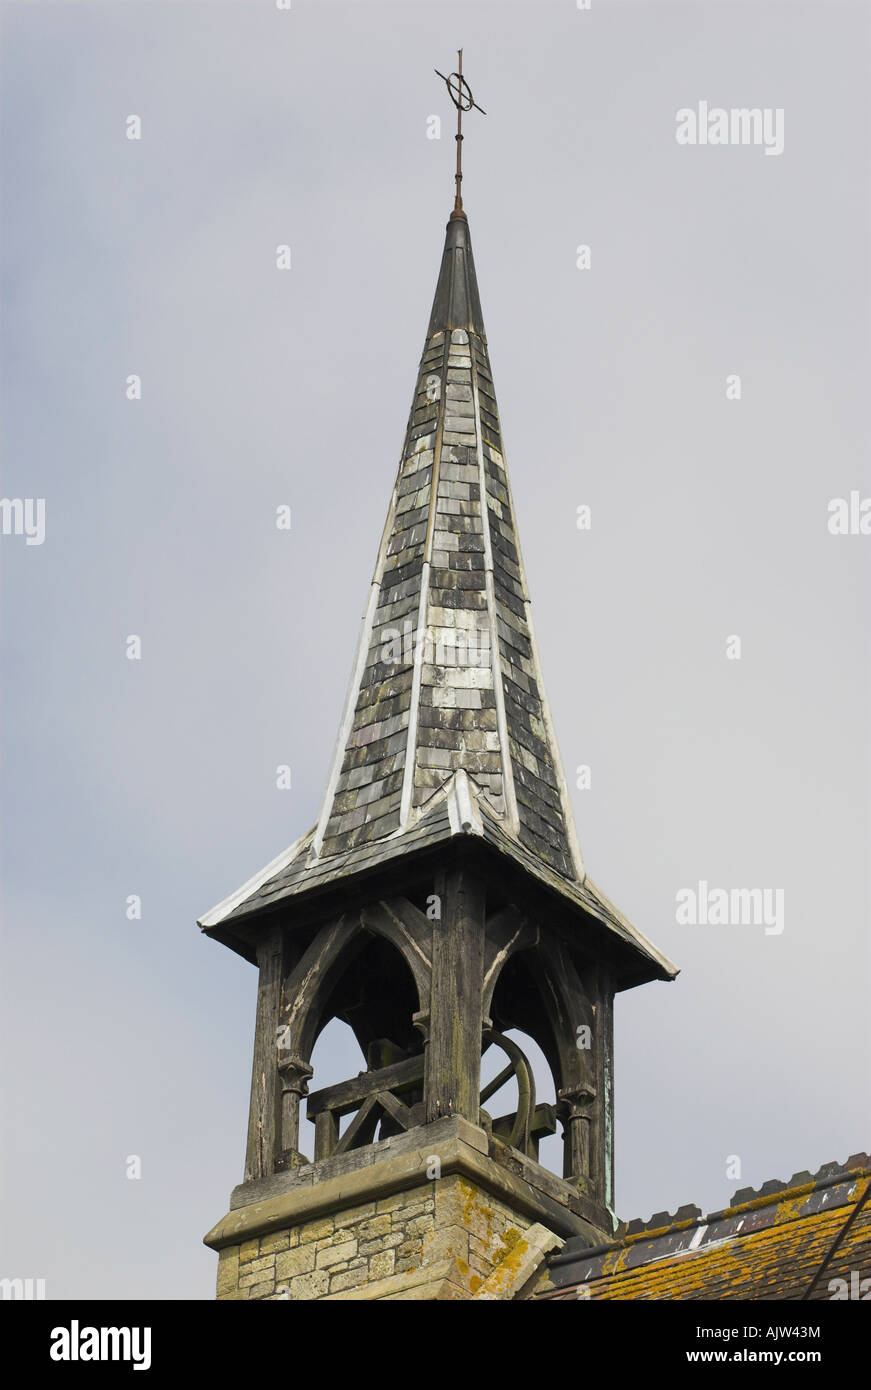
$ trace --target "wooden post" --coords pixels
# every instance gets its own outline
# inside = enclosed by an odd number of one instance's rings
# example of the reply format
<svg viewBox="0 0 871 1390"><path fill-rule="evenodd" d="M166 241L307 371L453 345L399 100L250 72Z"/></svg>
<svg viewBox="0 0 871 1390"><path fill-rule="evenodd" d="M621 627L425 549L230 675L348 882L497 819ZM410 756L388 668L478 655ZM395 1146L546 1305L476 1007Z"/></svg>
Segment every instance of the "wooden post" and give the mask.
<svg viewBox="0 0 871 1390"><path fill-rule="evenodd" d="M595 1098L591 1091L582 1087L561 1089L558 1093L557 1113L562 1121L564 1129L564 1159L563 1172L565 1178L582 1186L584 1190L592 1191L594 1185L591 1173L591 1154L590 1133L593 1103Z"/></svg>
<svg viewBox="0 0 871 1390"><path fill-rule="evenodd" d="M331 1156L335 1151L339 1141L339 1130L338 1115L333 1111L325 1111L315 1116L315 1140L314 1157L315 1161Z"/></svg>
<svg viewBox="0 0 871 1390"><path fill-rule="evenodd" d="M614 1141L613 1130L614 1108L613 1080L614 1058L613 1035L613 984L608 970L603 966L600 970L600 999L598 1013L601 1034L600 1073L597 1080L600 1102L597 1108L594 1130L596 1151L600 1156L601 1171L596 1174L600 1184L599 1197L609 1208L614 1209Z"/></svg>
<svg viewBox="0 0 871 1390"><path fill-rule="evenodd" d="M264 936L258 947L259 978L249 1121L246 1151L245 1182L270 1175L274 1172L278 1099L277 1049L276 1039L282 979L282 933L277 927Z"/></svg>
<svg viewBox="0 0 871 1390"><path fill-rule="evenodd" d="M435 887L441 899L441 917L433 923L432 993L425 1076L425 1111L427 1123L447 1114L458 1114L477 1125L479 1118L485 895L484 885L462 859L441 873Z"/></svg>
<svg viewBox="0 0 871 1390"><path fill-rule="evenodd" d="M312 1066L302 1059L288 1052L283 1045L281 1027L278 1034L277 1067L281 1089L280 1121L276 1143L275 1170L280 1171L301 1166L309 1161L299 1150L300 1109L302 1097L308 1094L307 1082L312 1075Z"/></svg>

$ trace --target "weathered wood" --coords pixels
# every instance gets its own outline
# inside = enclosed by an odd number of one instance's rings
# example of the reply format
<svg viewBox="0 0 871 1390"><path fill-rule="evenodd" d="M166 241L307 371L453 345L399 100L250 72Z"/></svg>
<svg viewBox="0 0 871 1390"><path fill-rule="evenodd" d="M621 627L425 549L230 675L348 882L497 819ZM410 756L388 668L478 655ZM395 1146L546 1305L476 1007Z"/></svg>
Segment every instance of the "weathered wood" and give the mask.
<svg viewBox="0 0 871 1390"><path fill-rule="evenodd" d="M458 1114L477 1125L479 1112L485 894L483 882L462 858L445 870L435 888L441 899L441 918L433 926L433 979L424 1094L427 1122L448 1114Z"/></svg>
<svg viewBox="0 0 871 1390"><path fill-rule="evenodd" d="M559 1107L564 1126L564 1176L571 1181L583 1181L588 1190L593 1190L594 1185L590 1176L590 1125L592 1113L591 1104L585 1093L577 1094L564 1091L559 1091Z"/></svg>
<svg viewBox="0 0 871 1390"><path fill-rule="evenodd" d="M310 1118L328 1110L340 1116L353 1111L369 1096L380 1091L390 1091L398 1094L422 1082L424 1070L424 1057L419 1055L380 1069L360 1073L356 1078L324 1088L307 1096L307 1113Z"/></svg>
<svg viewBox="0 0 871 1390"><path fill-rule="evenodd" d="M536 1106L530 1121L527 1151L527 1156L537 1161L539 1144L542 1138L550 1136L557 1132L557 1123L555 1106L545 1103ZM509 1114L491 1120L491 1131L502 1143L507 1143L515 1120L515 1114Z"/></svg>
<svg viewBox="0 0 871 1390"><path fill-rule="evenodd" d="M368 1142L373 1136L379 1120L379 1111L391 1118L401 1130L408 1130L416 1121L418 1112L404 1104L387 1090L372 1091L363 1101L357 1115L340 1139L338 1124L338 1109L325 1110L315 1116L316 1136L315 1160L345 1153Z"/></svg>
<svg viewBox="0 0 871 1390"><path fill-rule="evenodd" d="M409 1130L425 1123L425 1105L423 1101L419 1101L409 1107Z"/></svg>
<svg viewBox="0 0 871 1390"><path fill-rule="evenodd" d="M335 1151L338 1154L346 1153L356 1145L358 1140L362 1146L372 1141L379 1117L378 1098L376 1093L367 1098L339 1141Z"/></svg>
<svg viewBox="0 0 871 1390"><path fill-rule="evenodd" d="M508 958L516 951L527 948L535 943L537 937L535 928L525 914L510 904L487 919L485 936L482 995L482 1012L486 1017L490 1012L495 986Z"/></svg>
<svg viewBox="0 0 871 1390"><path fill-rule="evenodd" d="M339 1133L338 1116L336 1112L324 1111L314 1116L315 1132L315 1139L314 1160L318 1161L328 1157L335 1153L339 1140Z"/></svg>
<svg viewBox="0 0 871 1390"><path fill-rule="evenodd" d="M277 1118L279 1087L276 1034L278 1025L282 976L282 933L277 926L263 936L258 946L259 977L249 1120L246 1149L245 1180L249 1181L271 1175L274 1171L274 1159L277 1141Z"/></svg>
<svg viewBox="0 0 871 1390"><path fill-rule="evenodd" d="M383 1091L378 1093L378 1102L384 1112L392 1118L403 1130L407 1130L411 1123L411 1109L395 1098L390 1092Z"/></svg>
<svg viewBox="0 0 871 1390"><path fill-rule="evenodd" d="M309 1161L299 1150L299 1130L301 1100L307 1093L307 1083L312 1074L312 1066L299 1057L289 1052L283 1044L286 1037L285 1028L279 1027L278 1070L281 1090L279 1139L280 1144L276 1156L276 1165L284 1169L299 1166Z"/></svg>
<svg viewBox="0 0 871 1390"><path fill-rule="evenodd" d="M280 1021L283 1032L282 1046L288 1054L305 1060L309 1058L320 1029L322 1008L337 978L348 966L355 950L359 950L363 943L353 939L359 932L359 916L343 913L337 918L324 924L302 954L298 952L292 969L288 970L283 988Z"/></svg>
<svg viewBox="0 0 871 1390"><path fill-rule="evenodd" d="M605 1205L614 1208L614 1164L613 1131L614 1104L613 1089L613 985L608 967L602 963L597 970L597 998L596 1014L600 1037L596 1071L596 1083L598 1099L591 1128L591 1172L597 1193Z"/></svg>
<svg viewBox="0 0 871 1390"><path fill-rule="evenodd" d="M400 896L365 905L361 910L361 920L364 926L376 930L394 944L413 974L421 1002L428 998L431 981L431 932L432 924L420 910L407 898Z"/></svg>

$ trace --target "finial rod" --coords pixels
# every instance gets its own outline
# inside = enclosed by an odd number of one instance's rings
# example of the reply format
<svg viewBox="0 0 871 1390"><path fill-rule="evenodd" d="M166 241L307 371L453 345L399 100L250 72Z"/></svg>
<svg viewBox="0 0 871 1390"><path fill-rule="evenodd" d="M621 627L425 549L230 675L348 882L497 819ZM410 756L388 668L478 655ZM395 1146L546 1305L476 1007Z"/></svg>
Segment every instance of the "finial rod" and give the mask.
<svg viewBox="0 0 871 1390"><path fill-rule="evenodd" d="M462 170L462 113L474 108L485 114L483 110L473 99L471 89L462 74L462 49L458 49L458 70L447 77L435 70L436 74L446 83L448 92L457 110L457 156L455 180L456 186L455 202L452 217L464 217L461 187L463 175Z"/></svg>

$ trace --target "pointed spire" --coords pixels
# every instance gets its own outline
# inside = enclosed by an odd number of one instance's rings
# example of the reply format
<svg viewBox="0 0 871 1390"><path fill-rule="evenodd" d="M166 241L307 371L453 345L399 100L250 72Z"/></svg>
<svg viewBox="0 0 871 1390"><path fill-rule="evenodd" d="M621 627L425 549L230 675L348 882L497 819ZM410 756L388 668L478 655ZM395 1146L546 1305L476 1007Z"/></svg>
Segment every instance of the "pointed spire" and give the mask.
<svg viewBox="0 0 871 1390"><path fill-rule="evenodd" d="M445 245L428 330L428 340L436 333L461 329L485 339L485 334L471 244L470 230L466 216L452 217L447 225Z"/></svg>
<svg viewBox="0 0 871 1390"><path fill-rule="evenodd" d="M317 827L201 921L233 945L232 931L219 925L290 897L388 864L458 834L481 835L500 851L607 925L644 963L638 978L671 978L676 970L610 903L586 876L539 664L491 373L467 219L462 211L451 216L397 477L364 615L362 631L328 785Z"/></svg>
<svg viewBox="0 0 871 1390"><path fill-rule="evenodd" d="M464 217L449 220L441 268L399 470L331 784L315 836L312 861L412 830L428 801L460 770L466 772L506 832L566 880L583 880L565 781L551 727L529 616L529 599L519 550L467 222Z"/></svg>

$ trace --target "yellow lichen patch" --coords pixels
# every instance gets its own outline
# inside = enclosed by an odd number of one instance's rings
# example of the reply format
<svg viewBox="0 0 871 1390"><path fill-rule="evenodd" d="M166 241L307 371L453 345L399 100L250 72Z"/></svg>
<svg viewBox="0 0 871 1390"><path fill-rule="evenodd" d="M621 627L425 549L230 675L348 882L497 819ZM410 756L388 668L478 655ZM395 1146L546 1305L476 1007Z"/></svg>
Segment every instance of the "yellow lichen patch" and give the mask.
<svg viewBox="0 0 871 1390"><path fill-rule="evenodd" d="M527 1254L529 1247L528 1243L520 1237L519 1232L513 1232L516 1238L512 1246L506 1249L505 1254L499 1259L498 1266L490 1277L490 1286L495 1291L504 1289L510 1285L515 1276L519 1273L523 1263L523 1257Z"/></svg>
<svg viewBox="0 0 871 1390"><path fill-rule="evenodd" d="M494 1265L501 1265L516 1248L522 1237L520 1231L513 1227L508 1227L500 1238L502 1243L493 1250L492 1257ZM524 1250L527 1248L524 1241Z"/></svg>
<svg viewBox="0 0 871 1390"><path fill-rule="evenodd" d="M806 1193L798 1195L791 1193L788 1198L778 1203L776 1210L776 1220L778 1224L800 1218L803 1214L802 1209L807 1199Z"/></svg>
<svg viewBox="0 0 871 1390"><path fill-rule="evenodd" d="M781 1224L719 1242L710 1247L666 1257L632 1269L613 1270L589 1285L591 1298L610 1300L663 1300L713 1298L722 1301L796 1296L804 1289L815 1266L824 1256L845 1219L843 1207L797 1219L785 1214ZM852 1258L845 1248L845 1258Z"/></svg>
<svg viewBox="0 0 871 1390"><path fill-rule="evenodd" d="M625 1244L630 1245L651 1239L666 1232L674 1233L686 1230L697 1224L697 1218L688 1218L688 1219L665 1226L655 1228L645 1229L625 1237Z"/></svg>
<svg viewBox="0 0 871 1390"><path fill-rule="evenodd" d="M772 1197L768 1196L759 1196L749 1201L733 1206L724 1209L724 1216L729 1217L744 1212L748 1212L771 1205ZM788 1200L804 1199L817 1189L814 1181L801 1186L788 1190Z"/></svg>
<svg viewBox="0 0 871 1390"><path fill-rule="evenodd" d="M483 1283L481 1277L477 1275L473 1275L469 1284L470 1293L476 1293Z"/></svg>
<svg viewBox="0 0 871 1390"><path fill-rule="evenodd" d="M602 1272L609 1275L622 1273L626 1267L629 1256L632 1249L627 1247L614 1252L614 1254L607 1257Z"/></svg>
<svg viewBox="0 0 871 1390"><path fill-rule="evenodd" d="M458 1184L463 1197L463 1206L461 1216L461 1223L471 1231L480 1230L480 1224L483 1220L484 1229L480 1236L489 1243L493 1237L493 1224L495 1213L493 1208L480 1199L481 1195L479 1189L459 1177Z"/></svg>

